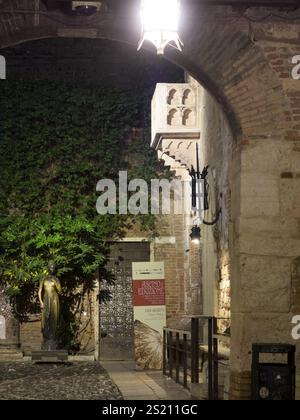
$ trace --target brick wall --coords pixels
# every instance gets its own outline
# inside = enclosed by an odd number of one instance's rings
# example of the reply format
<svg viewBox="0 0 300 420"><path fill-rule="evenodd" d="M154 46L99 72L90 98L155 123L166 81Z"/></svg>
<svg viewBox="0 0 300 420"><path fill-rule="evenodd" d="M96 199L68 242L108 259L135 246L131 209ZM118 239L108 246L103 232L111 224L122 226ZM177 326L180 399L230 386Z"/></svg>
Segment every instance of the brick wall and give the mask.
<svg viewBox="0 0 300 420"><path fill-rule="evenodd" d="M156 261L165 261L166 293L167 314L168 320L172 321L184 313L184 253L183 236L184 228L182 215L178 215L174 216L165 216L160 220L158 222L158 231L160 235L175 238L175 244L162 244L156 243L154 247L154 257ZM167 231L165 228L166 225L170 227ZM164 222L168 219L168 225Z"/></svg>
<svg viewBox="0 0 300 420"><path fill-rule="evenodd" d="M203 277L202 268L203 268L202 261L202 245L194 244L190 241L189 253L188 266L186 273L186 288L185 292L186 306L186 314L191 315L199 315L203 314L203 288L202 281ZM190 230L190 225L186 229Z"/></svg>
<svg viewBox="0 0 300 420"><path fill-rule="evenodd" d="M202 226L203 236L203 241L202 250L203 256L202 261L204 274L202 278L204 291L211 287L214 295L208 305L205 305L207 311L206 315L214 315L224 318L230 318L230 288L231 274L229 248L229 233L231 218L231 199L230 170L234 141L232 133L225 115L216 100L206 91L202 90L199 106L201 111L201 119L200 123L201 131L201 137L199 147L201 151L200 158L203 167L209 165L209 174L208 178L209 186L209 209L205 215L206 221L214 221L218 209L222 210L218 223L214 226ZM225 322L224 328L230 324ZM205 294L203 297L205 303Z"/></svg>
<svg viewBox="0 0 300 420"><path fill-rule="evenodd" d="M22 323L20 326L20 341L21 349L26 356L31 355L32 351L37 351L41 350L42 346L42 342L43 340L41 330L41 319L39 315L34 316L30 316L29 322Z"/></svg>
<svg viewBox="0 0 300 420"><path fill-rule="evenodd" d="M215 99L192 78L188 76L187 82L197 87L199 94L198 106L200 118L197 125L201 132L199 144L200 169L209 166L208 174L209 194L209 210L205 212L204 218L208 222L215 220L218 209L222 210L219 220L214 226L201 225L201 244L193 244L190 238L191 229L194 221L194 215L186 215L184 219L184 234L183 251L185 255L184 262L185 294L185 313L191 315L213 315L225 318L230 318L230 284L231 278L229 234L231 219L231 200L230 169L234 139L226 117L220 106ZM185 150L184 160L191 162L195 161L196 151L195 143ZM227 329L231 321L224 321L221 329ZM195 220L197 224L197 215Z"/></svg>

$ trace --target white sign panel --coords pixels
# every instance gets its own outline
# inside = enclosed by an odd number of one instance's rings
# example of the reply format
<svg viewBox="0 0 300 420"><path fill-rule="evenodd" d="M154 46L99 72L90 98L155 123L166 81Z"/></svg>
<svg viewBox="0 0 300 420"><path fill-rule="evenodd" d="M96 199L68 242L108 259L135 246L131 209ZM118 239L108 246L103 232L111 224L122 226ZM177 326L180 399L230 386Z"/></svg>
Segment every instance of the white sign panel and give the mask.
<svg viewBox="0 0 300 420"><path fill-rule="evenodd" d="M135 353L135 359L137 364L145 369L162 369L163 353L163 329L166 325L165 287L165 277L164 262L152 263L146 262L144 263L133 263L133 295L134 313Z"/></svg>

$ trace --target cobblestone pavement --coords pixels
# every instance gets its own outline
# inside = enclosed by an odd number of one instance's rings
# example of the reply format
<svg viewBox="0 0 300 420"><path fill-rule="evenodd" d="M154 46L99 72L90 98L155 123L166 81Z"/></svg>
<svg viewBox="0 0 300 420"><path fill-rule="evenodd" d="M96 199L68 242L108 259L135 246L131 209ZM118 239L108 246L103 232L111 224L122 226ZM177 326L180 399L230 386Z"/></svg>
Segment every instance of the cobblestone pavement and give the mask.
<svg viewBox="0 0 300 420"><path fill-rule="evenodd" d="M30 362L22 363L0 363L0 400L88 400L119 400L123 398L119 390L98 362L76 362L62 365L44 364L34 364Z"/></svg>

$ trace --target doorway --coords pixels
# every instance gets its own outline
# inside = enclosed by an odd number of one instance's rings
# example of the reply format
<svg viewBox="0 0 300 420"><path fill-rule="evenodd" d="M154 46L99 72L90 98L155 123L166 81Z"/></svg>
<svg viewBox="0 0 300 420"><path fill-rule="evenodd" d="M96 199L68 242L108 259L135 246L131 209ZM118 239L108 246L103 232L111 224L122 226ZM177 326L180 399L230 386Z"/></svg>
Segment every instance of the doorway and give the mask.
<svg viewBox="0 0 300 420"><path fill-rule="evenodd" d="M100 281L100 292L104 298L100 303L100 360L134 360L134 324L132 294L132 262L139 262L150 261L150 242L124 242L114 244L111 249L109 260L106 269L113 275L113 279L111 283L107 281Z"/></svg>

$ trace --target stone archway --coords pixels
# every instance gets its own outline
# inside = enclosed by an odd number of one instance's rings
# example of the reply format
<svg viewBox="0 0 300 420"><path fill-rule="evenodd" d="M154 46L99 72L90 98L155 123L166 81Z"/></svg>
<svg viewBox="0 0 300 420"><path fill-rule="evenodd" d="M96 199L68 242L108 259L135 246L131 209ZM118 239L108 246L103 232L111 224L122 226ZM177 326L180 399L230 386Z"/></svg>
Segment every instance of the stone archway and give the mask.
<svg viewBox="0 0 300 420"><path fill-rule="evenodd" d="M189 24L182 29L185 46L183 54L169 50L166 57L186 70L216 98L226 114L236 141L231 164L232 217L231 227L232 283L232 352L231 356L232 384L231 388L232 398L249 398L251 343L258 341L291 341L291 319L296 310L299 297L293 288L291 277L293 260L299 256L300 236L298 225L299 194L300 130L300 83L291 78L291 56L299 53L298 33L300 28L295 24L279 23L275 20L249 25L248 20L223 19L211 9L205 11L191 7L186 12ZM66 37L104 38L137 45L138 35L135 26L121 16L104 16L97 21L93 18L87 21L82 18L71 18L57 12L50 19L47 15L2 13L0 8L0 48L31 40L57 36ZM12 2L4 0L0 3L2 8L10 8ZM14 0L14 7L22 8L22 1Z"/></svg>
<svg viewBox="0 0 300 420"><path fill-rule="evenodd" d="M199 22L199 15L202 11L198 9L194 12L191 7L186 16L190 26L183 28L183 38L185 42L185 47L182 54L171 50L167 51L166 58L178 65L188 72L208 90L218 101L222 106L228 118L234 134L243 140L253 138L253 131L247 118L252 109L268 109L279 102L285 107L285 112L289 108L288 100L284 93L280 75L283 71L276 72L276 67L272 66L272 59L276 61L276 53L252 40L247 23L241 22L233 29L232 22L227 20L222 21L218 15L217 22L213 23L213 11L207 23L205 13ZM138 25L130 25L131 15L125 19L121 16L107 15L97 20L88 18L88 26L86 18L73 18L58 12L50 15L44 12L40 15L21 13L9 13L1 14L1 9L8 10L11 6L11 1L2 0L0 11L0 49L21 43L43 38L62 37L99 38L123 42L136 46L139 38ZM265 133L268 121L272 127L271 133L278 131L280 121L286 121L286 115L278 109L276 114L267 112L257 118L252 117L251 122L255 123L255 140L260 133ZM18 0L14 2L14 9L22 9L22 1ZM260 103L264 97L264 104Z"/></svg>

